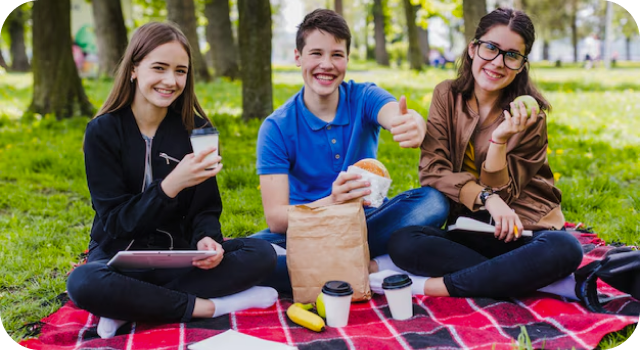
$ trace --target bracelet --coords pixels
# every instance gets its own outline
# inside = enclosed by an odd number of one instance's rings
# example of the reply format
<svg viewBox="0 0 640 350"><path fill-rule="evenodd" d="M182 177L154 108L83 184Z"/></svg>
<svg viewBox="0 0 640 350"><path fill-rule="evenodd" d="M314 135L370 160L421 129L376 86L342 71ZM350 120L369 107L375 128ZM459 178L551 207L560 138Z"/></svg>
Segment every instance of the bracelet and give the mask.
<svg viewBox="0 0 640 350"><path fill-rule="evenodd" d="M504 145L507 143L505 142L497 142L492 139L490 139L489 142L492 143L499 145Z"/></svg>

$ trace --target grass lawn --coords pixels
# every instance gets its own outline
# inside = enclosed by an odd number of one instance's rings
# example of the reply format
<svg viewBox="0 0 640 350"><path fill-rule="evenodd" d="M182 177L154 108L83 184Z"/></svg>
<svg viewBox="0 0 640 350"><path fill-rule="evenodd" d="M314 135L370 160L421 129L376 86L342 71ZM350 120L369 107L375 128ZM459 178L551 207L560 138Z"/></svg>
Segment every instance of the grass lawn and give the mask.
<svg viewBox="0 0 640 350"><path fill-rule="evenodd" d="M0 275L0 313L4 327L15 340L21 340L26 334L21 325L38 320L60 307L54 298L65 290L66 275L87 246L93 212L86 183L81 145L88 117L59 121L47 116L28 121L19 119L31 100L32 75L28 74L0 74ZM609 71L595 69L587 71L576 67L559 69L542 65L533 68L533 77L552 104L553 111L549 116L549 161L563 195L563 210L568 221L587 223L608 242L617 241L632 245L640 244L640 111L640 67L625 67ZM223 233L230 237L241 237L265 228L257 176L255 172L255 144L260 121L241 122L241 83L218 80L212 83L196 85L200 102L220 131L225 168L218 176L224 204L222 220ZM419 73L401 69L380 69L368 63L353 63L347 79L376 82L396 96L407 95L409 106L426 117L433 89L442 80L454 77L454 71L432 69ZM401 150L387 132L382 131L378 159L387 165L393 180L390 196L419 186L417 172L419 150ZM291 67L277 67L274 76L274 106L280 106L302 86L300 72ZM85 80L85 89L96 109L107 96L112 82ZM632 326L604 339L599 346L609 349L625 340L636 328Z"/></svg>

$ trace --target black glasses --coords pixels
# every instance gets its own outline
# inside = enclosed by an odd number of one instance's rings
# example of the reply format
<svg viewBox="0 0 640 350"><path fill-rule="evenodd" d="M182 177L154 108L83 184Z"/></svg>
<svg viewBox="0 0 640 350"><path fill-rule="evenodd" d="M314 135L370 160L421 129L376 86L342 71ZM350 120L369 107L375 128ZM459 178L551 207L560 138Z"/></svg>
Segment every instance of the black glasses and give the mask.
<svg viewBox="0 0 640 350"><path fill-rule="evenodd" d="M527 57L516 52L510 51L505 51L498 48L497 46L490 42L486 42L478 39L474 39L473 43L478 46L477 52L478 56L484 60L488 61L492 61L498 56L502 54L504 65L508 68L512 70L519 70L526 63L528 59Z"/></svg>

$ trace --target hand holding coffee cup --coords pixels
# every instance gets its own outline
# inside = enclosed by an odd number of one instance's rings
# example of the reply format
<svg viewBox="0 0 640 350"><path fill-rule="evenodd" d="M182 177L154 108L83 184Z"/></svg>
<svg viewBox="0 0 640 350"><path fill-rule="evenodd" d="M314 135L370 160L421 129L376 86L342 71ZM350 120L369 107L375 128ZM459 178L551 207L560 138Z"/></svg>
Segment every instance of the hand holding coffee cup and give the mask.
<svg viewBox="0 0 640 350"><path fill-rule="evenodd" d="M215 159L218 155L219 139L219 131L214 127L208 127L200 129L195 129L191 132L191 136L190 138L194 154L195 155L206 150L206 149L212 147L216 149L207 155L204 161L211 161ZM217 166L217 164L212 167L205 170L211 170Z"/></svg>
<svg viewBox="0 0 640 350"><path fill-rule="evenodd" d="M327 281L323 287L322 291L327 323L328 327L343 327L347 325L349 316L351 301L351 297L353 294L353 290L348 282L340 281Z"/></svg>
<svg viewBox="0 0 640 350"><path fill-rule="evenodd" d="M195 186L218 174L222 168L221 159L218 155L209 160L204 159L217 150L213 147L203 149L203 151L195 155L193 153L187 154L167 176L162 182L161 186L166 195L173 198L184 189L190 187Z"/></svg>

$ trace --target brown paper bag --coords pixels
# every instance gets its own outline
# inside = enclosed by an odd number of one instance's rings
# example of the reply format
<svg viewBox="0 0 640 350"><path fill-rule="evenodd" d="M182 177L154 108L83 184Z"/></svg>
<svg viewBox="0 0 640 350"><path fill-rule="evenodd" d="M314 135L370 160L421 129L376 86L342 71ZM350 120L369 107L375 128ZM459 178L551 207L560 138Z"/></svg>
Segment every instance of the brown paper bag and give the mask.
<svg viewBox="0 0 640 350"><path fill-rule="evenodd" d="M361 198L344 203L318 207L303 205L291 207L288 214L287 247L287 263L292 285L294 301L302 303L314 302L319 294L324 283L331 280L340 280L350 283L354 292L351 301L362 301L371 299L368 275L368 266L370 258L367 236L366 220Z"/></svg>

